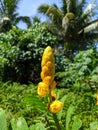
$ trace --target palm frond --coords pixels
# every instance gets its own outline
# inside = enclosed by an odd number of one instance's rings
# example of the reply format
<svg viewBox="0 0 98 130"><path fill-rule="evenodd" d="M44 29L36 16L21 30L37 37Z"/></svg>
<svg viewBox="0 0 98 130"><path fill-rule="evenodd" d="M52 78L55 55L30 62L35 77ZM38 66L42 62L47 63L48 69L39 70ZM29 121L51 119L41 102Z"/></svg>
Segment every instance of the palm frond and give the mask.
<svg viewBox="0 0 98 130"><path fill-rule="evenodd" d="M58 23L61 23L63 16L63 15L62 11L58 8L56 7L58 6L54 7L56 6L42 5L38 8L38 11L41 13L43 13L51 19L54 23L58 25Z"/></svg>
<svg viewBox="0 0 98 130"><path fill-rule="evenodd" d="M0 0L0 13L3 14L4 14L6 9L4 8L6 8L2 0Z"/></svg>
<svg viewBox="0 0 98 130"><path fill-rule="evenodd" d="M17 16L16 22L15 20L16 24L20 21L22 21L27 24L28 29L31 25L31 19L27 16L19 16L18 18Z"/></svg>
<svg viewBox="0 0 98 130"><path fill-rule="evenodd" d="M62 0L62 5L61 9L64 15L67 13L67 5L65 0Z"/></svg>
<svg viewBox="0 0 98 130"><path fill-rule="evenodd" d="M10 15L8 16L15 14L13 13L17 11L15 10L19 7L17 6L20 1L21 0L4 0L3 4L4 3L5 10L6 8L7 15Z"/></svg>
<svg viewBox="0 0 98 130"><path fill-rule="evenodd" d="M75 10L77 6L78 1L76 0L66 0L67 9L67 13L71 12L75 13Z"/></svg>
<svg viewBox="0 0 98 130"><path fill-rule="evenodd" d="M43 13L47 16L51 17L51 15L56 15L57 16L58 14L58 17L62 17L62 12L56 5L54 6L45 5L41 5L38 9L39 12L42 13Z"/></svg>
<svg viewBox="0 0 98 130"><path fill-rule="evenodd" d="M90 23L89 24L89 25L84 28L84 33L86 33L94 30L98 30L98 19Z"/></svg>
<svg viewBox="0 0 98 130"><path fill-rule="evenodd" d="M46 4L39 6L37 10L38 10L39 13L41 13L45 14L49 8L50 6Z"/></svg>
<svg viewBox="0 0 98 130"><path fill-rule="evenodd" d="M84 10L81 16L83 17L85 14L92 13L92 10L94 10L96 5L94 2L91 2L91 4L90 2Z"/></svg>
<svg viewBox="0 0 98 130"><path fill-rule="evenodd" d="M78 2L77 5L77 6L74 13L75 15L80 17L83 11L83 9L86 3L86 0L82 0Z"/></svg>

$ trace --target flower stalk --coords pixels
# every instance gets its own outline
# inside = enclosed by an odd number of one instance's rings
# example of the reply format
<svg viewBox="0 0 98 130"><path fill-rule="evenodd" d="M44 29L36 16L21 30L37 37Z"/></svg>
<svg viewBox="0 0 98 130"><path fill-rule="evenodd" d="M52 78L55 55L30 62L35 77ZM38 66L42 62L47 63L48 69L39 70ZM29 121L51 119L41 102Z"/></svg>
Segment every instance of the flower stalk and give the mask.
<svg viewBox="0 0 98 130"><path fill-rule="evenodd" d="M61 128L58 118L57 120L57 115L55 114L53 114L53 116L55 123L57 127L57 130L61 130Z"/></svg>
<svg viewBox="0 0 98 130"><path fill-rule="evenodd" d="M60 102L60 101L56 99L56 95L53 91L56 87L56 81L54 80L55 68L54 57L52 48L49 45L44 51L42 58L41 65L42 70L41 73L41 77L42 81L40 83L39 81L37 92L39 96L44 97L47 95L48 95L48 110L53 114L53 118L57 127L58 130L61 130L59 122L57 118L56 112L57 113L61 110L63 106L62 102Z"/></svg>

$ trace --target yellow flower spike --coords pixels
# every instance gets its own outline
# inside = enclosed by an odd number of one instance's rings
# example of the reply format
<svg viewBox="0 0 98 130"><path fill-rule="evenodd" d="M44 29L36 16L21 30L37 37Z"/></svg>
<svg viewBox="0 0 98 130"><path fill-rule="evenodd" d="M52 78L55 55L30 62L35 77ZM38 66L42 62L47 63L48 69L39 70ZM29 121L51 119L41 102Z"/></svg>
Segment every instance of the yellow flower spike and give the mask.
<svg viewBox="0 0 98 130"><path fill-rule="evenodd" d="M38 85L38 87L37 92L39 96L44 97L49 93L49 89L48 85L43 82L40 82Z"/></svg>
<svg viewBox="0 0 98 130"><path fill-rule="evenodd" d="M41 67L42 67L41 76L42 82L38 84L38 94L43 97L53 89L56 87L56 82L54 80L55 69L54 58L53 51L51 47L49 45L44 51L42 58ZM46 85L49 87L43 87L41 86L45 86ZM42 84L43 82L44 84L45 85ZM43 89L43 93L42 91ZM47 88L49 89L46 89Z"/></svg>
<svg viewBox="0 0 98 130"><path fill-rule="evenodd" d="M57 113L61 110L63 106L62 102L58 101L60 100L56 100L54 101L50 104L50 108L49 109L51 113Z"/></svg>
<svg viewBox="0 0 98 130"><path fill-rule="evenodd" d="M42 58L41 66L42 72L41 70L41 75L42 83L41 81L38 85L38 87L37 91L39 96L43 97L47 95L48 93L48 103L47 107L51 113L53 113L54 120L57 126L57 129L61 130L59 129L61 129L60 126L59 122L55 113L59 112L62 108L63 107L63 103L58 100L56 100L56 94L54 93L52 93L52 91L56 86L56 82L54 80L55 68L54 57L52 48L49 45L44 51Z"/></svg>

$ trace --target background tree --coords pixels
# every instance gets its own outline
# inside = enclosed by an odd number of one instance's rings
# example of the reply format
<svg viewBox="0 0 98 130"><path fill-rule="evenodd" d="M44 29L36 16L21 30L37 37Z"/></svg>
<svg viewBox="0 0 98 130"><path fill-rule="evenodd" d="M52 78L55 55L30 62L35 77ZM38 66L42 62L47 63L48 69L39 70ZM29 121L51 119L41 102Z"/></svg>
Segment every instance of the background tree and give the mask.
<svg viewBox="0 0 98 130"><path fill-rule="evenodd" d="M15 25L16 26L19 21L22 21L25 22L27 25L28 28L31 24L30 18L26 16L19 16L19 15L16 10L17 10L18 5L20 1L21 0L0 0L0 23L1 31L6 31L10 29L11 27L11 25Z"/></svg>
<svg viewBox="0 0 98 130"><path fill-rule="evenodd" d="M41 13L45 14L49 19L50 20L48 24L47 25L50 31L57 35L58 39L60 40L61 46L65 46L66 53L69 55L69 53L67 52L73 53L71 54L78 52L76 51L86 49L92 45L96 45L94 44L97 40L98 42L98 19L94 19L95 17L96 11L98 7L94 2L88 4L87 5L86 0L80 0L82 1L76 0L62 0L62 7L60 8L56 5L55 4L51 6L49 5L43 5L39 6L38 11Z"/></svg>

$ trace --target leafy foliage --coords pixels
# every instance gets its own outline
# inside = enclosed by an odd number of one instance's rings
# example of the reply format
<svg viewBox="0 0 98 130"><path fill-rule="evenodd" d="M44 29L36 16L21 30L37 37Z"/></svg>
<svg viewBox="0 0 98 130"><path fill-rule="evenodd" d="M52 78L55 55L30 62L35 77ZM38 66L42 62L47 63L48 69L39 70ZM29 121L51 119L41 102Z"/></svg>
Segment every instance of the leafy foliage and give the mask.
<svg viewBox="0 0 98 130"><path fill-rule="evenodd" d="M76 55L74 59L73 58L73 62L70 61L65 58L63 61L65 61L62 63L66 66L64 66L65 72L58 72L56 75L57 79L60 80L61 78L61 82L59 82L59 86L62 87L70 87L76 83L76 84L79 83L84 83L86 85L87 83L87 86L91 84L88 84L88 82L94 79L94 75L98 74L97 73L98 57L96 50L92 49L88 49L90 50L82 51ZM65 63L66 61L66 65Z"/></svg>
<svg viewBox="0 0 98 130"><path fill-rule="evenodd" d="M27 30L23 31L14 27L13 28L12 30L5 34L3 33L0 34L0 40L1 38L0 45L0 56L3 61L3 59L7 60L7 62L4 66L3 82L4 81L10 80L17 81L18 81L22 83L28 83L26 82L31 81L35 82L39 80L39 79L41 56L44 49L47 45L54 46L55 42L56 42L56 38L48 31L47 30L45 26L38 23L35 23L32 28L31 28Z"/></svg>
<svg viewBox="0 0 98 130"><path fill-rule="evenodd" d="M92 49L88 49L90 50L82 51L76 55L72 62L68 60L65 59L65 61L69 61L65 64L65 72L57 72L56 75L56 79L58 83L59 84L57 84L59 88L63 87L64 89L64 90L60 92L62 93L61 95L66 95L66 98L64 106L64 110L67 111L68 113L64 113L66 114L61 118L67 117L65 118L70 117L65 121L70 122L70 126L66 125L66 126L68 130L68 126L70 130L71 128L73 129L88 129L90 128L89 124L92 124L93 120L95 123L97 120L98 111L97 113L98 108L96 105L96 98L98 86L98 81L97 83L98 75L97 77L98 69L97 71L98 61L98 56L96 50ZM70 112L68 112L69 109L69 107L70 103L74 108L74 110L71 116L71 112L71 109ZM74 128L74 120L77 120L75 126ZM63 91L65 91L65 94L64 93ZM69 114L70 116L68 116ZM73 120L73 124L72 122ZM72 110L72 107L71 108Z"/></svg>

